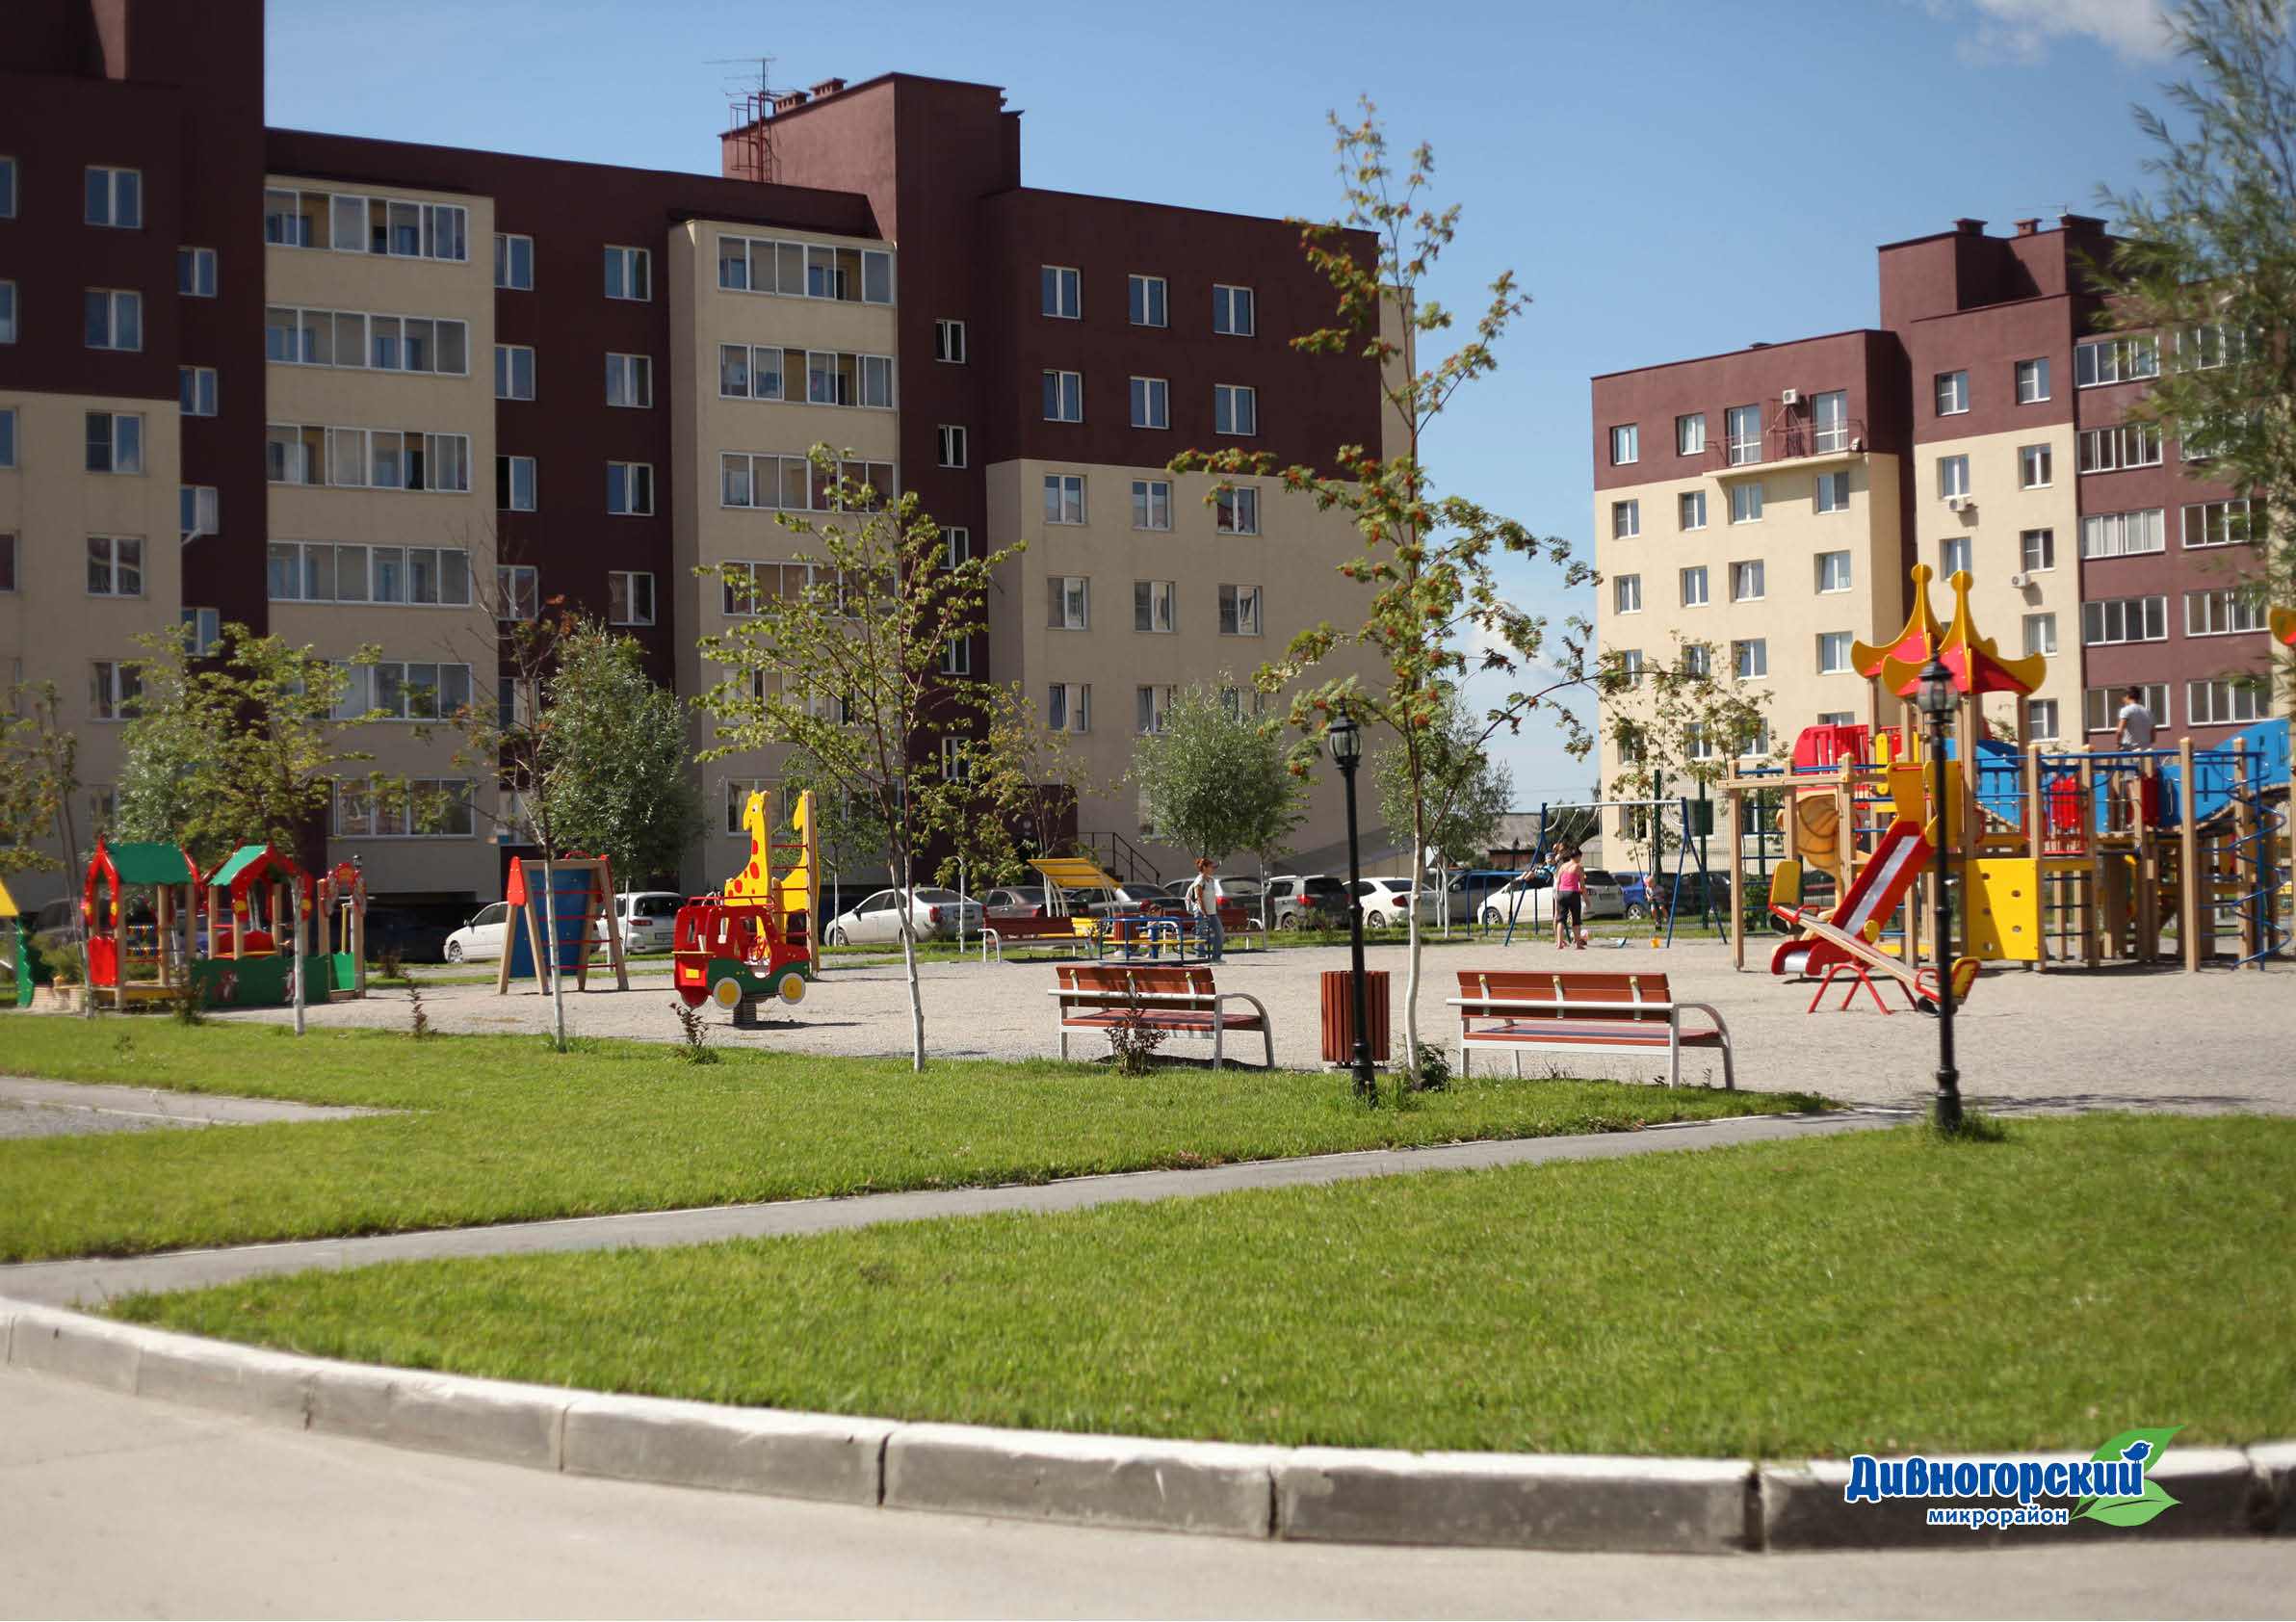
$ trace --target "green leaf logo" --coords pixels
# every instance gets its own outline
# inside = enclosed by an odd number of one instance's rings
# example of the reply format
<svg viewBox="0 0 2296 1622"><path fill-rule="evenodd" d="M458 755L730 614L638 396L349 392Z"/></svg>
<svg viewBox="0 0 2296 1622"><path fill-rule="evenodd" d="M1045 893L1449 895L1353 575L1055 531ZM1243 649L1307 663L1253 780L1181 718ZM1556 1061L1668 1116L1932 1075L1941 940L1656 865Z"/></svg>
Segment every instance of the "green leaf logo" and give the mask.
<svg viewBox="0 0 2296 1622"><path fill-rule="evenodd" d="M2125 1459L2134 1456L2142 1460L2147 1470L2144 1491L2141 1495L2107 1498L2093 1496L2083 1500L2074 1512L2074 1518L2093 1518L2108 1525L2129 1527L2143 1525L2180 1501L2168 1494L2149 1474L2158 1463L2179 1427L2140 1427L2125 1431L2099 1448L2092 1457L2100 1461Z"/></svg>

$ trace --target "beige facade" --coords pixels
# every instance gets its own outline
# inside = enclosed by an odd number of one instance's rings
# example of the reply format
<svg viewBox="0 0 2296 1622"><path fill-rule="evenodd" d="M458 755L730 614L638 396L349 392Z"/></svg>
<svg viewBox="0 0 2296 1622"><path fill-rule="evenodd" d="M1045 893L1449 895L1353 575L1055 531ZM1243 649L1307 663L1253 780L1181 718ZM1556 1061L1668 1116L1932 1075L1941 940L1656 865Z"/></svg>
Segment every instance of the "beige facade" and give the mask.
<svg viewBox="0 0 2296 1622"><path fill-rule="evenodd" d="M2054 739L2076 745L2081 737L2079 534L2074 428L2067 423L2009 432L1927 443L1917 449L1914 493L1918 559L1936 570L1931 602L1941 619L1950 624L1954 602L1947 584L1966 539L1973 624L2007 658L2048 652L2048 676L2031 697L2055 706L2055 728L2048 727L2048 710L2035 712L2034 736L2020 742ZM2014 701L1997 696L1988 701L1988 718L1999 726L2014 721ZM1959 469L1940 466L1964 458Z"/></svg>

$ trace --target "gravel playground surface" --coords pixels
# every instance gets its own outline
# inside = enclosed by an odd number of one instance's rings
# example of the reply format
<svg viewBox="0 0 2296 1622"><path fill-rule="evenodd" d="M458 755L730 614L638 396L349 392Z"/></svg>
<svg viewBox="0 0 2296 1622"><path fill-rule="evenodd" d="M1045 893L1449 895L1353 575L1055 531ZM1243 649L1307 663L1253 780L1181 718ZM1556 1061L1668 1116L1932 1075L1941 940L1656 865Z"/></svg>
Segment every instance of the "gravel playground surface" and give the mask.
<svg viewBox="0 0 2296 1622"><path fill-rule="evenodd" d="M1966 1098L1995 1110L2141 1109L2296 1112L2296 972L2283 964L2267 972L2216 970L2190 977L2167 968L1987 973L1955 1016L1957 1058ZM1420 1005L1422 1040L1453 1043L1458 971L1476 969L1665 972L1678 998L1712 1003L1727 1020L1736 1050L1738 1086L1765 1090L1807 1090L1864 1105L1921 1107L1933 1089L1939 1041L1935 1018L1909 1011L1892 987L1892 1014L1880 1013L1866 997L1840 1012L1839 987L1819 1013L1805 1013L1813 987L1731 967L1728 946L1717 941L1559 952L1549 943L1491 943L1427 948ZM1055 1058L1052 960L922 965L927 1053L935 1058ZM903 974L899 962L829 969L789 1018L768 1014L757 1030L738 1032L711 1009L709 1038L714 1044L833 1055L905 1057L910 1026ZM1216 971L1219 988L1256 995L1270 1010L1279 1066L1309 1068L1318 1063L1318 972L1347 967L1344 946L1237 953ZM674 1041L678 1031L665 971L634 975L631 991L567 992L569 1031L576 1035ZM499 997L488 984L426 989L422 1005L437 1030L471 1033L545 1033L550 1002L529 988ZM315 1026L405 1028L410 1014L407 992L376 990L366 1000L311 1008ZM1367 967L1389 972L1397 1043L1406 953L1400 946L1369 949ZM1575 1073L1662 1078L1663 1070L1627 1058L1566 1059ZM1687 1055L1683 1080L1721 1079L1718 1061ZM1162 1052L1185 1060L1209 1057L1208 1042L1174 1038ZM1257 1035L1238 1033L1229 1051L1256 1062L1262 1050ZM286 1011L210 1014L217 1018L285 1021ZM1072 1055L1091 1058L1097 1043L1073 1039ZM1486 1050L1475 1054L1477 1065L1506 1062Z"/></svg>

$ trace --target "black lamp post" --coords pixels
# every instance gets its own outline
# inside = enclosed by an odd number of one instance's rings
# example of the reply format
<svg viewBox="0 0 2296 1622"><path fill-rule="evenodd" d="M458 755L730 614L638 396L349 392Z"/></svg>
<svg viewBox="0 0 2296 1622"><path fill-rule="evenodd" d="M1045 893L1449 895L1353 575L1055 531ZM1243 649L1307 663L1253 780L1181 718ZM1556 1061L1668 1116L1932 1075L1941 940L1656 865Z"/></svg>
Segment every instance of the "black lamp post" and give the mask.
<svg viewBox="0 0 2296 1622"><path fill-rule="evenodd" d="M1949 860L1948 778L1945 755L1946 721L1957 706L1958 695L1950 670L1934 656L1918 676L1914 704L1927 719L1932 766L1932 799L1939 820L1935 856L1936 889L1933 923L1937 960L1937 1007L1940 1023L1940 1055L1935 1100L1935 1122L1940 1131L1957 1134L1963 1118L1953 1043L1953 1007L1951 922L1947 886Z"/></svg>
<svg viewBox="0 0 2296 1622"><path fill-rule="evenodd" d="M1348 895L1352 959L1351 992L1353 1023L1352 1064L1356 1093L1367 1098L1376 1098L1375 1082L1368 1037L1368 1008L1360 884L1355 778L1362 755L1362 731L1343 703L1326 731L1326 746L1344 781L1349 877Z"/></svg>

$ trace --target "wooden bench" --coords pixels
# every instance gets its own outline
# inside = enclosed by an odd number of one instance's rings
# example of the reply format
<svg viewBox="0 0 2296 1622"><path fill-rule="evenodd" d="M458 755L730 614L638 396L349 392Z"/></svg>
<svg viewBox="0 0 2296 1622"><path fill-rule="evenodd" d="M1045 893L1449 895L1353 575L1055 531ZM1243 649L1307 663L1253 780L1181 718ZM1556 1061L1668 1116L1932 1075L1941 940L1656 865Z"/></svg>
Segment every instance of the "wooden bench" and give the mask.
<svg viewBox="0 0 2296 1622"><path fill-rule="evenodd" d="M1061 1059L1066 1060L1071 1031L1105 1033L1136 1015L1157 1029L1182 1035L1211 1036L1213 1069L1219 1068L1224 1059L1224 1033L1230 1031L1257 1032L1263 1036L1265 1065L1273 1067L1271 1026L1265 1006L1249 994L1217 992L1211 970L1206 966L1165 967L1083 963L1057 967L1058 983L1050 993L1057 1001ZM1230 1011L1230 1004L1248 1004L1250 1011Z"/></svg>
<svg viewBox="0 0 2296 1622"><path fill-rule="evenodd" d="M1081 955L1084 951L1097 949L1093 932L1089 927L1093 921L1061 916L1017 916L987 919L981 929L984 961L991 947L1001 962L1006 946L1046 945L1068 949L1072 955Z"/></svg>
<svg viewBox="0 0 2296 1622"><path fill-rule="evenodd" d="M1669 1063L1668 1086L1678 1086L1683 1048L1712 1048L1720 1052L1726 1087L1735 1089L1731 1041L1721 1014L1709 1004L1674 1001L1664 973L1459 972L1460 995L1447 1000L1460 1014L1459 1075L1468 1075L1470 1051L1476 1046L1514 1051L1518 1076L1522 1051L1583 1051L1666 1054ZM1709 1015L1712 1024L1683 1022L1685 1010Z"/></svg>

